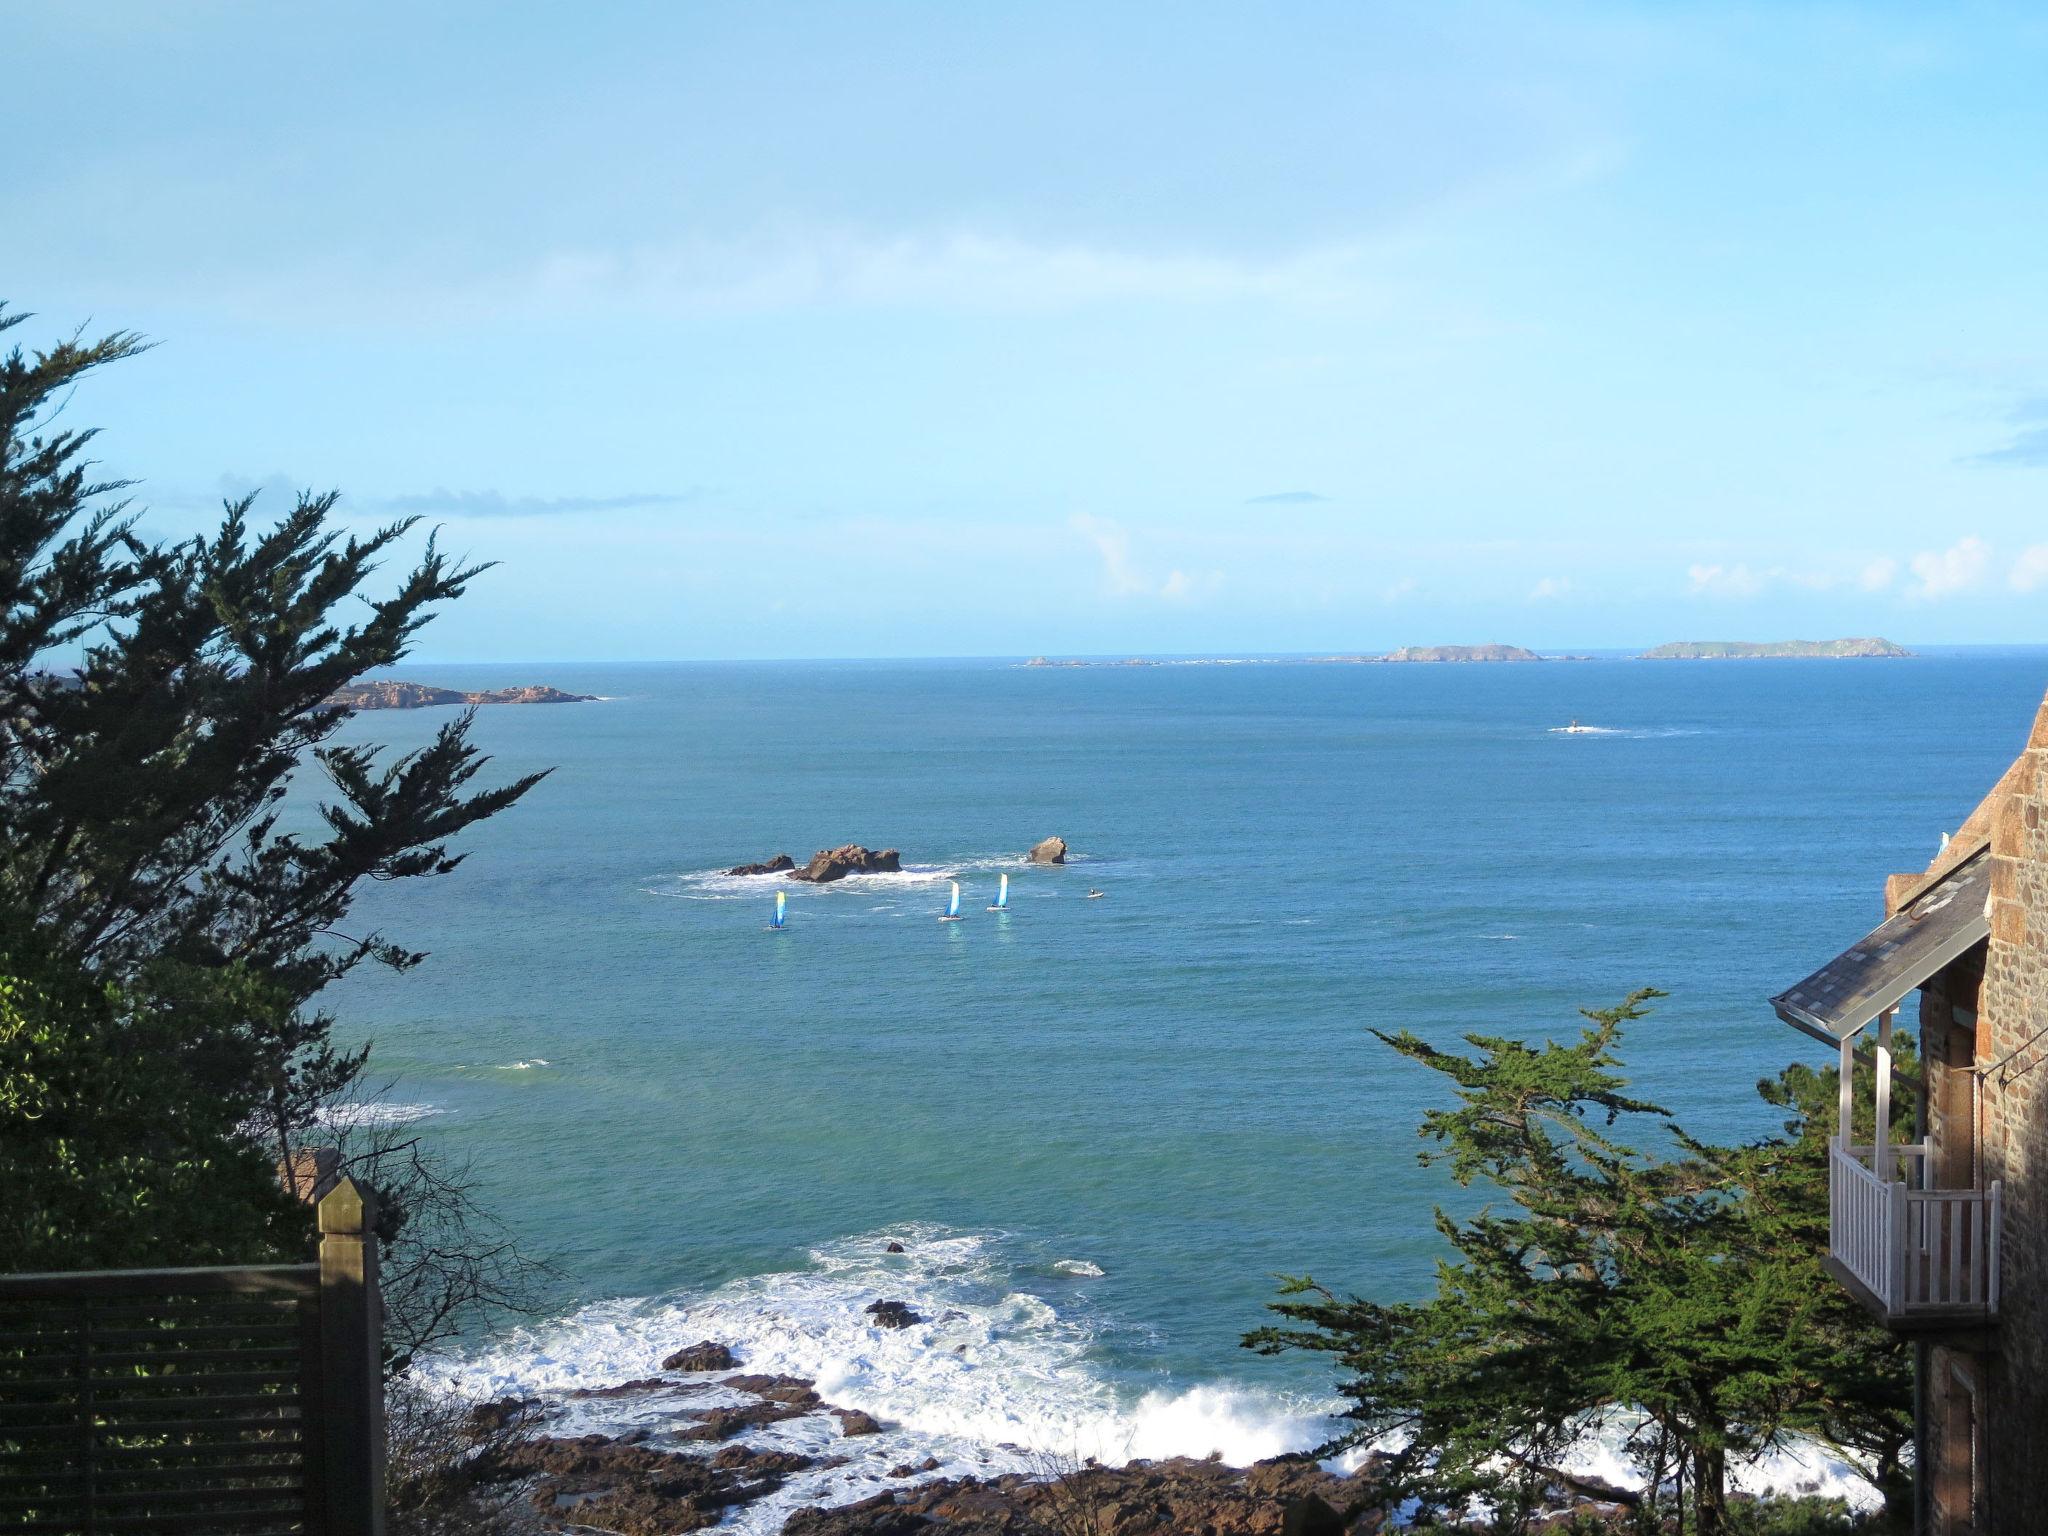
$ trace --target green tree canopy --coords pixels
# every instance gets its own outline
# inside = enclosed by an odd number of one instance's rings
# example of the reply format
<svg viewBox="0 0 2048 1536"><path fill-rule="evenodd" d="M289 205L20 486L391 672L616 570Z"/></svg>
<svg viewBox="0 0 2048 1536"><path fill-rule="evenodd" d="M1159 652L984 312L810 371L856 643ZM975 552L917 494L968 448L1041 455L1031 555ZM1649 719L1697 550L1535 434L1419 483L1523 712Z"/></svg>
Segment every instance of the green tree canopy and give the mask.
<svg viewBox="0 0 2048 1536"><path fill-rule="evenodd" d="M1674 1497L1695 1511L1704 1536L1724 1528L1728 1465L1803 1431L1853 1454L1892 1502L1910 1496L1901 1456L1911 1439L1910 1354L1821 1268L1829 1244L1825 1127L1834 1110L1834 1075L1797 1066L1759 1087L1766 1100L1788 1111L1785 1135L1735 1147L1713 1146L1685 1133L1660 1106L1627 1093L1619 1041L1657 993L1645 990L1614 1008L1589 1013L1577 1039L1539 1044L1468 1034L1469 1056L1437 1047L1408 1032L1379 1038L1451 1082L1455 1104L1422 1115L1423 1162L1446 1165L1459 1185L1484 1185L1503 1198L1459 1219L1439 1209L1435 1223L1452 1254L1437 1264L1435 1296L1416 1303L1377 1303L1293 1279L1273 1309L1285 1321L1246 1338L1259 1351L1312 1350L1336 1356L1353 1428L1326 1450L1390 1442L1392 1491L1448 1518L1489 1512L1500 1525L1520 1527L1558 1486L1600 1493L1563 1467L1593 1436L1621 1429L1645 1475L1648 1508ZM1631 1128L1655 1133L1666 1145L1655 1156L1623 1137Z"/></svg>
<svg viewBox="0 0 2048 1536"><path fill-rule="evenodd" d="M37 1068L0 1055L6 1102L46 1106L0 1122L6 1159L32 1159L56 1112L82 1127L98 1110L80 1097L95 1052L106 1070L152 1041L175 1067L154 1087L148 1134L208 1147L221 1122L260 1129L270 1159L288 1156L321 1110L360 1076L365 1052L338 1048L316 999L328 984L366 962L406 969L423 957L379 932L353 932L347 919L364 883L446 874L462 861L450 844L466 828L517 801L541 776L485 787L466 714L445 725L427 747L398 756L334 737L346 713L327 699L351 678L399 661L436 607L456 598L483 567L458 565L427 541L423 556L384 592L374 578L414 525L406 520L357 536L338 526L335 495L303 495L268 528L255 525L253 497L228 503L216 534L163 544L141 537L120 482L97 478L86 454L94 433L62 425L63 406L86 375L142 350L136 337L117 335L0 358L0 956L25 957L8 1028L39 1041ZM193 1233L219 1228L208 1200L242 1201L244 1179L175 1181L156 1190L157 1205L186 1204ZM64 1222L75 1231L130 1219L117 1185L81 1186ZM325 782L312 835L280 824L288 783L309 769ZM173 1223L133 1228L138 1253L160 1263L189 1258L207 1242L179 1245ZM109 1107L92 1135L103 1167L119 1166L121 1126L143 1127ZM0 311L0 332L26 317Z"/></svg>

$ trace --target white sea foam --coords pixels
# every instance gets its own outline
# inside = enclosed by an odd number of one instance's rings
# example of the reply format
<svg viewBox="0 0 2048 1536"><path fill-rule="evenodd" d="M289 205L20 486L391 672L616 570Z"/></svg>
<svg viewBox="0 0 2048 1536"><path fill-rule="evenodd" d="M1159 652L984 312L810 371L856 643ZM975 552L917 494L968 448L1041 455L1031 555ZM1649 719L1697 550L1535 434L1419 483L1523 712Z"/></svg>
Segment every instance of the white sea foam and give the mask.
<svg viewBox="0 0 2048 1536"><path fill-rule="evenodd" d="M508 1071L524 1071L548 1067L553 1064L546 1058L534 1057L515 1061L498 1067L497 1070Z"/></svg>
<svg viewBox="0 0 2048 1536"><path fill-rule="evenodd" d="M1077 1259L1059 1259L1054 1262L1053 1269L1059 1272L1080 1277L1101 1277L1106 1273L1100 1266L1090 1261Z"/></svg>
<svg viewBox="0 0 2048 1536"><path fill-rule="evenodd" d="M566 1393L648 1375L665 1353L703 1337L728 1344L746 1371L803 1375L833 1405L867 1410L886 1425L883 1434L842 1442L832 1421L814 1416L748 1431L747 1443L853 1458L839 1467L812 1470L734 1518L738 1529L772 1531L798 1503L849 1501L901 1483L886 1476L894 1465L937 1458L932 1477L1042 1471L1050 1460L1219 1455L1239 1464L1313 1445L1327 1434L1334 1403L1308 1403L1220 1383L1120 1393L1091 1355L1096 1326L1010 1284L1017 1278L996 1252L997 1238L908 1226L819 1248L807 1269L738 1280L702 1296L598 1303L547 1326L520 1331L464 1359L436 1362L429 1379L475 1395L534 1394L560 1403L559 1434L663 1427L678 1409L710 1405L701 1396L567 1400ZM904 1301L924 1320L900 1331L881 1328L862 1309L883 1298ZM904 1255L885 1252L892 1237L905 1243Z"/></svg>
<svg viewBox="0 0 2048 1536"><path fill-rule="evenodd" d="M1014 873L1029 866L1023 851L1013 853L978 855L948 862L908 864L898 871L853 873L823 885L794 880L787 874L734 876L722 868L684 872L661 877L642 887L649 895L688 900L730 900L760 897L779 888L801 893L874 895L894 891L910 891L958 879L968 882L977 874Z"/></svg>
<svg viewBox="0 0 2048 1536"><path fill-rule="evenodd" d="M371 1125L407 1123L447 1112L441 1106L429 1103L373 1101L361 1103L333 1105L318 1110L316 1118L320 1123L331 1128L346 1129Z"/></svg>
<svg viewBox="0 0 2048 1536"><path fill-rule="evenodd" d="M925 1478L1031 1473L1090 1457L1106 1462L1215 1454L1234 1465L1312 1448L1336 1433L1340 1405L1220 1382L1119 1387L1096 1352L1098 1328L1078 1303L1065 1311L1029 1291L998 1236L908 1225L820 1247L804 1269L738 1279L702 1295L597 1302L550 1324L516 1332L469 1355L423 1365L427 1380L474 1396L534 1395L551 1402L551 1434L681 1428L678 1412L737 1400L704 1377L710 1391L575 1400L568 1393L648 1376L666 1353L702 1338L731 1346L743 1370L812 1379L828 1404L870 1412L885 1425L881 1434L845 1441L831 1418L818 1414L745 1431L743 1443L843 1462L802 1471L776 1493L735 1513L728 1526L743 1533L774 1532L797 1505L847 1503L906 1483L887 1474L898 1464L937 1461ZM1870 1509L1880 1502L1849 1466L1802 1445L1733 1471L1736 1486L1755 1492L1822 1492ZM1624 1428L1591 1442L1571 1468L1625 1486L1640 1482L1624 1453ZM904 1329L883 1329L863 1309L879 1299L905 1302L922 1320ZM1068 1274L1101 1274L1089 1260L1059 1260L1051 1267Z"/></svg>

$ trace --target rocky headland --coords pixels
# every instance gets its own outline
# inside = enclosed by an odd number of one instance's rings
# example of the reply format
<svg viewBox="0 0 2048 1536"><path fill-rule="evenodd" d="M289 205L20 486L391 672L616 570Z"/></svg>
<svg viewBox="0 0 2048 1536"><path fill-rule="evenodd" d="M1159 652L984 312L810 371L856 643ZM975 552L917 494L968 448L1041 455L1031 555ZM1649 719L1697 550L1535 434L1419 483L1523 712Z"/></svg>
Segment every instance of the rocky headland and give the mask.
<svg viewBox="0 0 2048 1536"><path fill-rule="evenodd" d="M1693 641L1665 643L1641 654L1641 660L1667 660L1786 659L1849 659L1910 657L1913 653L1879 636L1818 641L1743 642L1731 641Z"/></svg>
<svg viewBox="0 0 2048 1536"><path fill-rule="evenodd" d="M376 680L353 683L330 695L326 703L356 711L498 704L551 704L595 701L596 696L574 694L546 686L534 685L475 691L463 691L395 680Z"/></svg>

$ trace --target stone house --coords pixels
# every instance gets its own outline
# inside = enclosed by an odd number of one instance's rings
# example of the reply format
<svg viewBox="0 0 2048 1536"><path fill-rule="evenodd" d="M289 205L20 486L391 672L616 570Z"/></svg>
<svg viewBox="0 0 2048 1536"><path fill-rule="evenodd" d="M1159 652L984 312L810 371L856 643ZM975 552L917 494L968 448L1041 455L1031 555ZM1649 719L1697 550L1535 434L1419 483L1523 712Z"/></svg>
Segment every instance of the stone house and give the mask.
<svg viewBox="0 0 2048 1536"><path fill-rule="evenodd" d="M1771 1001L1782 1019L1838 1048L1843 1066L1840 1120L1830 1149L1831 1273L1887 1325L1915 1340L1919 1530L1933 1533L2048 1532L2048 701L2044 701L2024 750L1925 871L1886 880L1883 923L1861 941ZM1850 1062L1866 1053L1875 1062L1875 1131L1869 1144L1855 1142ZM1894 1070L1893 1042L1899 1008L1917 990L1921 1080ZM1911 1137L1886 1130L1894 1118L1912 1123Z"/></svg>

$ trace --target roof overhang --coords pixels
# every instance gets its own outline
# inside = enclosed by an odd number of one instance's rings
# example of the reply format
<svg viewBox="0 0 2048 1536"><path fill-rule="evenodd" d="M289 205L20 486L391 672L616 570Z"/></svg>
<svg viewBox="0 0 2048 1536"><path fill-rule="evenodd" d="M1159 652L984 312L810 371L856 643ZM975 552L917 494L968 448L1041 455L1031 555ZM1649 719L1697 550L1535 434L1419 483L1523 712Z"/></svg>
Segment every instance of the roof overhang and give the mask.
<svg viewBox="0 0 2048 1536"><path fill-rule="evenodd" d="M1857 943L1770 1001L1784 1021L1822 1041L1833 1045L1861 1030L1987 936L1991 860L1988 852L1980 852L1959 865Z"/></svg>

